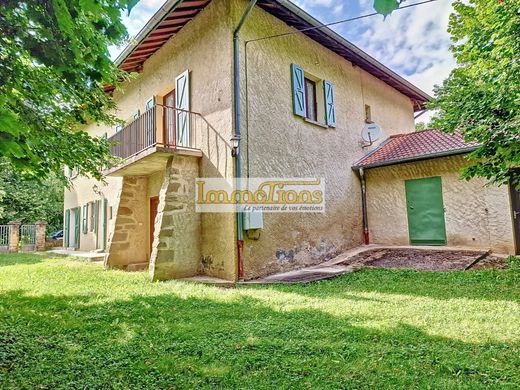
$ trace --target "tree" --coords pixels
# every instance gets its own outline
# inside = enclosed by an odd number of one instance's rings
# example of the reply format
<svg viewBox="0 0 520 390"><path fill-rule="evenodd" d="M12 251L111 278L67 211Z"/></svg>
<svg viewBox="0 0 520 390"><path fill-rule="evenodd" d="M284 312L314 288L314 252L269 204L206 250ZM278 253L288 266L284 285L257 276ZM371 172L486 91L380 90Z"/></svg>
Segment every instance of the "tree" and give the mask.
<svg viewBox="0 0 520 390"><path fill-rule="evenodd" d="M33 223L40 220L45 220L48 224L48 231L50 232L61 229L63 214L63 181L58 179L52 172L45 180L25 179L15 171L8 162L0 159L0 194L4 194L0 199L0 224L5 224L13 220L17 220L26 223Z"/></svg>
<svg viewBox="0 0 520 390"><path fill-rule="evenodd" d="M415 130L418 131L423 131L431 128L431 127L428 123L422 122L417 122L415 125Z"/></svg>
<svg viewBox="0 0 520 390"><path fill-rule="evenodd" d="M128 76L116 68L109 57L108 46L121 43L128 35L121 21L121 11L125 9L129 11L137 0L3 0L0 15L0 157L4 157L18 170L38 178L47 177L51 172L61 173L65 165L77 169L82 174L101 179L100 168L109 162L108 143L104 138L93 138L79 129L90 121L114 124L118 120L108 112L114 108L114 103L109 95L104 92L104 85L117 85Z"/></svg>
<svg viewBox="0 0 520 390"><path fill-rule="evenodd" d="M432 125L448 132L460 131L467 141L477 141L482 145L469 155L471 164L463 170L463 176L467 179L477 176L487 178L491 184L504 184L510 182L519 182L520 152L520 31L519 2L515 0L470 0L468 1L457 1L453 4L455 11L450 18L449 29L453 42L452 49L458 65L442 85L435 88L435 99L429 104L429 108L438 110L432 121Z"/></svg>

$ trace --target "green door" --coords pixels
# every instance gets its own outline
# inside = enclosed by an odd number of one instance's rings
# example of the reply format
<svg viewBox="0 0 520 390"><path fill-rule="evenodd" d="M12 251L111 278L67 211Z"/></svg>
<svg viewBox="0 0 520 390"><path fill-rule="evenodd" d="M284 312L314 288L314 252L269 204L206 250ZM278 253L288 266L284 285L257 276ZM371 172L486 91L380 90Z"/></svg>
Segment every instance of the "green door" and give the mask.
<svg viewBox="0 0 520 390"><path fill-rule="evenodd" d="M406 201L410 242L413 245L446 245L446 237L441 177L432 177L427 178L410 180L405 181Z"/></svg>
<svg viewBox="0 0 520 390"><path fill-rule="evenodd" d="M79 249L80 245L80 232L81 212L81 207L76 207L74 210L74 224L75 222L74 229L75 234L74 237L74 248Z"/></svg>

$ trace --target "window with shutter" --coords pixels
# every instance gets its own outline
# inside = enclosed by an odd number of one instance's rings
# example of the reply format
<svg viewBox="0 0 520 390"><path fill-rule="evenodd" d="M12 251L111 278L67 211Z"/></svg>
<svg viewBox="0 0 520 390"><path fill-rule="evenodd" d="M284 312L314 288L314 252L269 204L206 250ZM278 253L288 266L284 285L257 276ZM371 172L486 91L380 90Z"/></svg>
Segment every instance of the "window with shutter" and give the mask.
<svg viewBox="0 0 520 390"><path fill-rule="evenodd" d="M190 104L189 87L190 89L189 76L189 70L187 70L175 78L175 97L176 119L175 123L176 127L176 137L178 145L188 147L190 146L190 115L189 117Z"/></svg>
<svg viewBox="0 0 520 390"><path fill-rule="evenodd" d="M155 96L153 96L146 102L145 107L145 111L149 110L150 109L155 106Z"/></svg>
<svg viewBox="0 0 520 390"><path fill-rule="evenodd" d="M82 233L84 234L88 233L88 203L83 206L82 223Z"/></svg>
<svg viewBox="0 0 520 390"><path fill-rule="evenodd" d="M336 127L336 122L334 88L333 84L327 80L323 80L306 72L296 64L291 64L292 99L293 101L293 113L305 119L306 121L322 127ZM318 85L323 85L323 88L317 88Z"/></svg>
<svg viewBox="0 0 520 390"><path fill-rule="evenodd" d="M326 125L330 127L335 127L336 125L335 103L334 92L334 87L332 83L326 80L325 79L323 83L324 87L325 113L325 117Z"/></svg>
<svg viewBox="0 0 520 390"><path fill-rule="evenodd" d="M305 118L306 112L305 86L304 78L305 80L304 72L302 68L295 64L291 64L292 96L293 94L293 110L294 114Z"/></svg>

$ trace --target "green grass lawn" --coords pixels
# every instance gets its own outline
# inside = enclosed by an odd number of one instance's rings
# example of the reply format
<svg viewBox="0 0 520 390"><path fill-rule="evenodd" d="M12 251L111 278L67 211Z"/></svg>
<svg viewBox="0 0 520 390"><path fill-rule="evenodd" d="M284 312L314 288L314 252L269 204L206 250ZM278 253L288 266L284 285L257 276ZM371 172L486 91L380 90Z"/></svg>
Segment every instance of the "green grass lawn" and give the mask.
<svg viewBox="0 0 520 390"><path fill-rule="evenodd" d="M0 389L97 389L270 388L332 388L436 388L518 388L520 384L520 276L519 270L433 273L391 270L367 270L308 285L246 286L228 289L178 282L150 283L146 274L104 270L99 266L70 259L34 254L0 255Z"/></svg>

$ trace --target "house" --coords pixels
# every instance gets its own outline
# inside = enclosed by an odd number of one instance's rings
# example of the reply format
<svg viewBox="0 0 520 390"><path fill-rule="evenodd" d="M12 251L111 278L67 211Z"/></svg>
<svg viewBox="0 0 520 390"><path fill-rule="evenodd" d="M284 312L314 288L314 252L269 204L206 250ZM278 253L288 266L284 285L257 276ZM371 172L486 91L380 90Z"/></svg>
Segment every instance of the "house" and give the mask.
<svg viewBox="0 0 520 390"><path fill-rule="evenodd" d="M247 279L324 261L345 250L368 242L411 244L463 245L514 253L512 210L507 188L487 188L479 181L468 183L456 181L457 170L464 162L460 153L470 151L472 144L453 148L449 145L436 154L437 149L427 150L431 137L444 137L435 132L414 133L414 112L422 110L429 96L288 1L284 0L168 0L115 61L122 70L137 72L139 76L125 83L123 91L113 90L118 116L128 122L124 127L110 128L101 124L90 124L85 130L93 136L108 136L113 142L112 153L121 158L121 163L106 170L105 183L72 174L73 189L65 191L65 246L79 250L105 252L105 267L133 270L148 268L153 281L204 275L230 280ZM244 213L199 213L195 206L195 182L197 178L246 178L314 177L325 180L325 211L321 213L263 213L258 222L245 224ZM445 235L440 238L439 227L432 229L438 236L414 236L422 221L419 216L408 238L407 197L423 194L431 188L436 191L437 203L423 207L446 207ZM373 121L383 129L384 137L368 144L361 139L361 129ZM415 180L432 177L430 187ZM413 150L406 155L408 143Z"/></svg>

